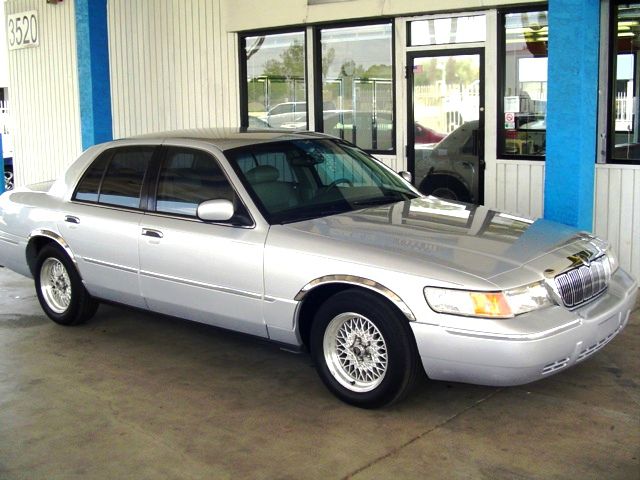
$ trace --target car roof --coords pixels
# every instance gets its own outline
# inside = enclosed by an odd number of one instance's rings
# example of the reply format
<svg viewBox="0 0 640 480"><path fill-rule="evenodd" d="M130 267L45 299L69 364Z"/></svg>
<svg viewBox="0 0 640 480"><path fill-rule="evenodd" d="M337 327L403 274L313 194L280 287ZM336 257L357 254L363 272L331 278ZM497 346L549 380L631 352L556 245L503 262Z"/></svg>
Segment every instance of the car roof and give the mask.
<svg viewBox="0 0 640 480"><path fill-rule="evenodd" d="M228 150L234 148L263 143L286 140L317 138L331 138L331 136L325 134L306 131L267 129L235 128L205 128L201 129L190 129L153 133L132 137L130 139L143 139L169 142L178 139L182 140L187 139L202 141L213 144L221 150Z"/></svg>

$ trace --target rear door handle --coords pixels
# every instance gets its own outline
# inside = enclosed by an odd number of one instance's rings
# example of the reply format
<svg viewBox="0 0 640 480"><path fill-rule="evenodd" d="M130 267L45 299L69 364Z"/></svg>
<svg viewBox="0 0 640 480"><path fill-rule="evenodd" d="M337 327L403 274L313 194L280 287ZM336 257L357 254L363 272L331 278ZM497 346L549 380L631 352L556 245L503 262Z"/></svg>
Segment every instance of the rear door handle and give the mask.
<svg viewBox="0 0 640 480"><path fill-rule="evenodd" d="M65 218L65 222L76 224L78 224L80 223L80 219L78 217L70 215L66 215Z"/></svg>
<svg viewBox="0 0 640 480"><path fill-rule="evenodd" d="M144 228L142 228L142 235L155 238L163 238L163 233L160 231L152 229Z"/></svg>

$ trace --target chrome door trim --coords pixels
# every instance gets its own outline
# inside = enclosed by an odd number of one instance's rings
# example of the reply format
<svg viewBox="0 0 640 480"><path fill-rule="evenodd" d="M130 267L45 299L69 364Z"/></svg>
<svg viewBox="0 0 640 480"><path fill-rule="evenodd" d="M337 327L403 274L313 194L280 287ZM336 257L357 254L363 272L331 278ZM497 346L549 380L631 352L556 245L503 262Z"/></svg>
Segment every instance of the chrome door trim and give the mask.
<svg viewBox="0 0 640 480"><path fill-rule="evenodd" d="M131 273L138 273L138 269L135 268L113 263L95 259L87 257L82 258L85 262L100 266L116 269Z"/></svg>
<svg viewBox="0 0 640 480"><path fill-rule="evenodd" d="M339 275L328 275L317 278L308 283L298 292L294 298L297 301L302 301L310 291L319 286L334 283L348 284L363 287L372 290L382 295L392 302L407 318L410 321L416 321L416 317L411 310L398 295L383 285L375 281L361 277L350 275Z"/></svg>
<svg viewBox="0 0 640 480"><path fill-rule="evenodd" d="M186 279L178 277L146 271L139 271L140 275L146 277L160 279L191 286L199 287L219 292L232 294L245 297L259 300L263 300L264 296L261 294L210 284Z"/></svg>

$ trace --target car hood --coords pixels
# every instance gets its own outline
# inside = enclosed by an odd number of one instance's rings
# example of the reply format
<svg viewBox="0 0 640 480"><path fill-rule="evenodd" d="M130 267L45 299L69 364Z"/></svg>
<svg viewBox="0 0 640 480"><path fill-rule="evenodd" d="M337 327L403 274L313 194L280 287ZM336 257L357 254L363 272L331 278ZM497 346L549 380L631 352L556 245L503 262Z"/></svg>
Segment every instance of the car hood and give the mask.
<svg viewBox="0 0 640 480"><path fill-rule="evenodd" d="M441 200L434 197L424 197L416 199L284 225L293 236L289 235L288 242L298 242L298 248L314 249L317 254L346 259L396 270L407 270L429 276L436 274L435 267L441 270L453 270L489 280L528 264L541 275L541 265L536 260L546 256L544 264L556 264L576 250L576 243L587 243L594 239L570 227L541 219L533 221L492 210L485 207ZM309 242L311 236L316 240Z"/></svg>

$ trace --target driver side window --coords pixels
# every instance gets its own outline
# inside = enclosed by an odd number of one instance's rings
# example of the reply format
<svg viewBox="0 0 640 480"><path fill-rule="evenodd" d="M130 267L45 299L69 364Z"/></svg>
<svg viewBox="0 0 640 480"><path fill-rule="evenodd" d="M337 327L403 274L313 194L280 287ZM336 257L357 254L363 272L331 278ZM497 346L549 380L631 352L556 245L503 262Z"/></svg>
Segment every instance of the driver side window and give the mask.
<svg viewBox="0 0 640 480"><path fill-rule="evenodd" d="M195 217L198 205L206 200L219 199L224 199L232 201L236 210L236 214L230 223L235 223L233 219L243 214L248 217L232 186L227 179L217 161L210 155L203 151L174 147L167 150L160 169L156 197L156 212L182 216Z"/></svg>

